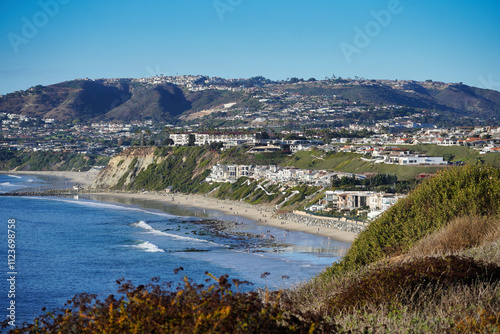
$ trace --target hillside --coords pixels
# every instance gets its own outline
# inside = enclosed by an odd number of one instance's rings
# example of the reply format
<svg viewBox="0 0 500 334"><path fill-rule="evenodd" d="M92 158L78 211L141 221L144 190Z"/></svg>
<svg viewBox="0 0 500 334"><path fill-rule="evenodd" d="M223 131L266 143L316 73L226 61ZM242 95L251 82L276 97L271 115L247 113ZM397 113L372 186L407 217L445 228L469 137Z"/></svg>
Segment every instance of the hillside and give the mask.
<svg viewBox="0 0 500 334"><path fill-rule="evenodd" d="M118 296L111 295L105 299L93 295L83 294L72 299L64 308L47 313L11 333L44 332L130 332L153 333L170 332L217 333L221 332L242 333L254 332L277 333L497 333L500 329L500 209L500 169L491 167L469 165L464 167L443 171L423 183L406 198L395 205L360 234L344 258L318 277L286 290L242 292L241 287L249 282L229 279L228 275L216 277L207 272L207 284L197 285L185 277L182 284L158 283L159 279L153 279L151 284L135 286L130 282L119 280ZM166 154L151 151L143 152L157 157L157 167L173 157L188 164L196 159L185 150ZM130 153L130 167L134 168L143 164ZM7 319L2 326L7 327Z"/></svg>
<svg viewBox="0 0 500 334"><path fill-rule="evenodd" d="M31 89L21 92L11 93L0 98L0 112L19 114L25 115L30 117L51 118L63 121L96 121L100 120L117 121L147 120L164 121L170 121L184 113L194 112L207 108L219 106L225 103L238 101L244 94L225 91L209 90L198 92L192 92L172 84L152 84L133 82L129 79L113 80L106 80L75 80L47 86L36 86Z"/></svg>
<svg viewBox="0 0 500 334"><path fill-rule="evenodd" d="M102 166L108 164L109 158L92 154L86 155L76 153L56 152L32 152L12 151L0 149L0 170L34 171L86 171L90 169L94 166Z"/></svg>
<svg viewBox="0 0 500 334"><path fill-rule="evenodd" d="M97 80L75 80L47 86L35 86L30 89L13 93L0 97L0 112L5 112L43 118L52 118L64 121L95 121L100 120L115 121L150 120L161 121L172 121L197 111L214 109L228 103L236 103L235 109L238 113L249 111L257 112L265 108L273 112L293 105L293 97L290 101L286 99L276 104L263 104L252 97L265 96L279 97L284 92L313 97L334 96L338 104L353 103L368 106L401 106L409 108L434 111L448 119L456 119L462 117L481 120L500 119L500 92L463 85L428 81L424 82L377 80L357 80L343 79L293 83L281 81L277 82L259 82L256 86L244 80L237 81L217 82L217 86L196 81L197 89L189 90L187 85L178 85L166 82L161 83L143 82L137 79L101 79ZM378 120L377 115L362 113L355 119L362 120L369 116ZM262 99L269 103L272 99Z"/></svg>
<svg viewBox="0 0 500 334"><path fill-rule="evenodd" d="M414 108L421 108L456 113L462 116L490 118L500 116L500 92L492 90L482 89L461 84L451 84L431 82L393 81L388 82L375 80L361 83L348 81L340 85L326 85L322 83L306 83L289 85L288 89L302 94L315 95L336 95L353 102L380 105L401 105Z"/></svg>
<svg viewBox="0 0 500 334"><path fill-rule="evenodd" d="M219 154L206 147L189 147L167 148L147 147L143 148L130 148L112 158L107 166L97 177L92 188L109 188L119 190L147 190L160 191L172 185L176 191L189 192L197 191L201 183L209 173L210 168L219 161Z"/></svg>
<svg viewBox="0 0 500 334"><path fill-rule="evenodd" d="M500 169L496 167L467 165L462 167L442 170L432 177L426 180L405 198L399 201L377 219L364 231L359 235L342 261L333 265L324 275L328 275L358 268L388 257L404 254L421 239L435 232L455 219L465 217L496 217L500 212Z"/></svg>

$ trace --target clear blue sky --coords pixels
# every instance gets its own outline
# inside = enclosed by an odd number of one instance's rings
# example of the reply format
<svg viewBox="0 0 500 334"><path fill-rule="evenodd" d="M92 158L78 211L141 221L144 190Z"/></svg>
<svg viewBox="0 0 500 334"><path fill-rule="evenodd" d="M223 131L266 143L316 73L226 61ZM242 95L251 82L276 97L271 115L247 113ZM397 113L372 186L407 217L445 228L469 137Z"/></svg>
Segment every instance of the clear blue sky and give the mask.
<svg viewBox="0 0 500 334"><path fill-rule="evenodd" d="M0 95L40 84L46 85L76 78L144 77L153 75L200 74L233 78L262 75L272 79L295 77L322 79L326 76L359 77L374 79L405 79L462 82L475 86L500 90L500 1L444 0L440 1L420 0L301 0L145 0L141 1L119 0L25 0L21 1L1 1L0 6Z"/></svg>

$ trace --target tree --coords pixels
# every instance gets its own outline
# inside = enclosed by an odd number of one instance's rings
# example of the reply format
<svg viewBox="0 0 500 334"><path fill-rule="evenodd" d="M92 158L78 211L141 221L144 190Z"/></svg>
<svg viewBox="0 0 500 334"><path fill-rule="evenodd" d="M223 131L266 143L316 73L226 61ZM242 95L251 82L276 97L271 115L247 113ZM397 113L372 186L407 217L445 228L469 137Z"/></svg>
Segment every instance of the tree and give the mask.
<svg viewBox="0 0 500 334"><path fill-rule="evenodd" d="M162 143L165 146L173 146L175 144L173 140L170 138L165 139Z"/></svg>
<svg viewBox="0 0 500 334"><path fill-rule="evenodd" d="M189 134L188 142L188 146L195 146L195 135L193 134Z"/></svg>
<svg viewBox="0 0 500 334"><path fill-rule="evenodd" d="M269 139L269 134L265 131L260 131L262 132L257 132L256 135L256 139Z"/></svg>
<svg viewBox="0 0 500 334"><path fill-rule="evenodd" d="M455 156L456 155L454 155L450 153L445 153L444 155L443 153L443 158L444 160L449 162L453 160Z"/></svg>

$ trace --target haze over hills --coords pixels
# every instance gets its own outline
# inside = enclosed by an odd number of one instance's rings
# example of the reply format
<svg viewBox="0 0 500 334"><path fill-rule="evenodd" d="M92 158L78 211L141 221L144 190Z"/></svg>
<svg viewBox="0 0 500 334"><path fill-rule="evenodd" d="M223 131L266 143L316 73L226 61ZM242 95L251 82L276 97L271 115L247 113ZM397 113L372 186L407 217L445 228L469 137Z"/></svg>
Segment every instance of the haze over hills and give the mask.
<svg viewBox="0 0 500 334"><path fill-rule="evenodd" d="M255 104L263 96L275 96L285 91L302 95L319 96L334 96L341 100L376 106L403 106L454 114L458 117L466 116L471 118L500 119L500 92L459 84L436 82L429 80L424 82L406 81L351 79L332 78L319 81L312 79L306 81L294 78L287 81L273 82L262 77L246 79L231 79L211 78L200 76L184 76L180 77L160 77L137 79L120 79L74 80L47 86L36 86L27 90L8 94L0 97L0 112L19 114L31 117L50 118L62 121L97 121L101 120L112 121L152 120L173 122L184 116L203 110L219 107L225 104L234 103L237 108Z"/></svg>

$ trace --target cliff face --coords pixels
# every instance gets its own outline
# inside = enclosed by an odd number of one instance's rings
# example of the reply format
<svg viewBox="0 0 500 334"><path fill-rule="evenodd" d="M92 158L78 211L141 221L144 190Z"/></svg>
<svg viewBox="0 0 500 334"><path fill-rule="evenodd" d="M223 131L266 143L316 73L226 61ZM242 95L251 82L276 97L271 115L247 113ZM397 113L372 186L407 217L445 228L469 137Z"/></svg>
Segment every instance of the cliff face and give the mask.
<svg viewBox="0 0 500 334"><path fill-rule="evenodd" d="M108 188L117 187L117 185L126 186L130 185L136 175L142 170L144 170L161 157L155 156L156 147L148 147L146 148L130 148L115 156L110 160L106 168L101 171L92 185L91 188Z"/></svg>
<svg viewBox="0 0 500 334"><path fill-rule="evenodd" d="M173 186L175 190L186 192L193 191L203 182L212 166L220 161L220 154L205 147L186 147L170 148L144 147L142 148L130 148L112 158L105 169L98 175L91 188L107 188L129 190L163 190L169 186Z"/></svg>

